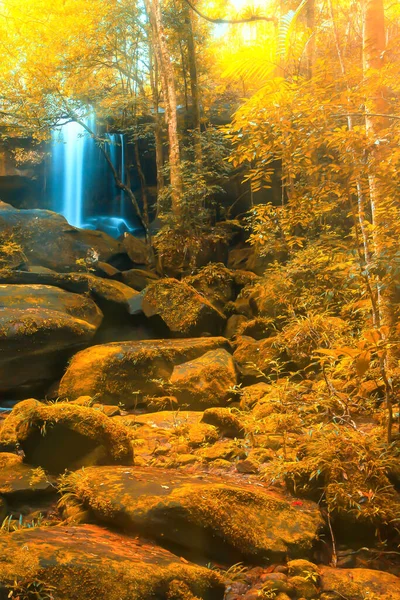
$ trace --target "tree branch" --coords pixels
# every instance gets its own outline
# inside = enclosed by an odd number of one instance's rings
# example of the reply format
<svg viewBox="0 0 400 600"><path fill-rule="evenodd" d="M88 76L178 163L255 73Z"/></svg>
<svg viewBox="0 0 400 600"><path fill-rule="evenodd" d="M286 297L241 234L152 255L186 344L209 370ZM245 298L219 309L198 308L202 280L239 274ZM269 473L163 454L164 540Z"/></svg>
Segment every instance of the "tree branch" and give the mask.
<svg viewBox="0 0 400 600"><path fill-rule="evenodd" d="M277 19L274 17L270 17L254 15L240 19L231 19L213 18L206 15L199 11L190 0L184 0L194 12L203 19L211 23L216 24L241 24L262 21L277 23Z"/></svg>

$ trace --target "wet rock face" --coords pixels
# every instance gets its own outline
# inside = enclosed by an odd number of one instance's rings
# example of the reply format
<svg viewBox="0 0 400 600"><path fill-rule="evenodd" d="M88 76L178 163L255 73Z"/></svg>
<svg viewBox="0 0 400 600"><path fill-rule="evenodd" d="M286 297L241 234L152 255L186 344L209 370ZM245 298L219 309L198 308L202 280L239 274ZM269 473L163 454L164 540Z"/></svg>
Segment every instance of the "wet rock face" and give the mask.
<svg viewBox="0 0 400 600"><path fill-rule="evenodd" d="M58 403L49 406L31 399L17 404L5 421L0 433L0 447L10 447L18 445L24 453L26 462L31 465L42 467L52 473L61 473L66 469L76 469L86 465L101 464L132 464L133 454L130 433L128 429L99 411L88 407L72 404Z"/></svg>
<svg viewBox="0 0 400 600"><path fill-rule="evenodd" d="M202 600L223 600L224 587L220 577L216 572L187 562L180 561L179 557L149 542L114 534L92 524L79 527L50 527L19 531L0 538L0 552L2 559L0 566L0 588L13 589L16 580L21 589L20 596L30 581L39 581L44 598L50 590L58 600L96 600L100 598L110 600L146 600L152 598L167 600L180 597L172 594L179 587L187 592L185 598L198 598Z"/></svg>
<svg viewBox="0 0 400 600"><path fill-rule="evenodd" d="M144 314L148 317L155 317L160 321L173 337L187 337L208 334L214 335L220 333L226 319L209 301L190 286L175 279L164 279L148 286L143 292L143 303L142 307Z"/></svg>
<svg viewBox="0 0 400 600"><path fill-rule="evenodd" d="M69 484L76 498L93 511L97 518L106 523L122 526L127 530L156 538L165 544L172 543L182 547L182 552L194 552L228 562L241 557L260 560L281 559L288 555L304 555L310 551L322 522L319 510L316 504L308 502L298 506L286 499L259 486L242 485L219 479L190 476L178 472L147 468L93 467L70 477Z"/></svg>
<svg viewBox="0 0 400 600"><path fill-rule="evenodd" d="M98 396L98 402L106 404L117 404L121 402L127 407L135 406L145 395L165 396L164 384L169 381L175 365L195 359L211 350L230 347L227 340L221 337L211 338L176 340L150 340L105 344L92 347L80 352L74 356L60 384L60 396L72 401L80 396Z"/></svg>
<svg viewBox="0 0 400 600"><path fill-rule="evenodd" d="M100 260L104 262L118 263L119 258L126 252L121 243L101 232L77 229L69 225L65 218L58 214L50 211L38 209L20 210L16 209L10 205L0 202L0 232L3 239L9 238L20 245L30 265L40 265L61 272L75 271L78 260L86 258L88 252L94 251Z"/></svg>

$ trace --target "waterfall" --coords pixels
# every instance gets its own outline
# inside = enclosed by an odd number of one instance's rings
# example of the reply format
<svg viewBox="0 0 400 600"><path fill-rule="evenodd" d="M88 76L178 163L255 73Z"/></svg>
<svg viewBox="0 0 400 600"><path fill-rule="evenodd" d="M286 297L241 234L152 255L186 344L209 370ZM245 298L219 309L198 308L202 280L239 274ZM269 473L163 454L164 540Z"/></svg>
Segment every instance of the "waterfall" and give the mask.
<svg viewBox="0 0 400 600"><path fill-rule="evenodd" d="M49 173L49 205L53 210L62 214L72 226L98 228L118 237L122 232L131 230L135 223L135 217L132 211L132 207L125 193L116 186L113 174L101 148L82 126L74 122L60 124L52 133L51 161ZM107 154L122 183L126 184L126 142L124 134L118 133L101 134L104 144L103 149ZM88 129L96 133L96 123L94 115L87 118L84 122Z"/></svg>
<svg viewBox="0 0 400 600"><path fill-rule="evenodd" d="M84 196L90 177L90 172L87 168L91 163L95 142L81 125L75 122L67 122L52 132L52 157L51 182L52 205L55 211L63 214L70 224L80 228L84 223L85 212L84 207ZM95 116L90 116L83 122L94 132L95 124Z"/></svg>

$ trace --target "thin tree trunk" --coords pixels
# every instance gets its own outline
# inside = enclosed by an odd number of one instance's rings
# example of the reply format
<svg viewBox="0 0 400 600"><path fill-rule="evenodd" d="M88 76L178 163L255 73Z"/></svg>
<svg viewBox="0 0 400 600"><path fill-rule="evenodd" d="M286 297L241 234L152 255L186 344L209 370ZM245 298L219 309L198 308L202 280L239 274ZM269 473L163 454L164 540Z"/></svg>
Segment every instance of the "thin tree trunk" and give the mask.
<svg viewBox="0 0 400 600"><path fill-rule="evenodd" d="M193 28L193 24L192 11L184 1L183 4L183 11L187 35L188 61L189 69L192 104L192 115L193 129L195 133L195 139L194 144L196 161L201 168L202 160L202 156L201 141L200 137L201 133L201 119L200 96L198 78L197 61Z"/></svg>
<svg viewBox="0 0 400 600"><path fill-rule="evenodd" d="M152 92L154 115L155 122L154 127L155 146L156 156L157 184L157 207L156 214L159 215L159 199L163 190L165 185L164 174L164 160L163 141L162 128L159 107L158 75L158 67L157 58L153 53L150 46L150 81Z"/></svg>
<svg viewBox="0 0 400 600"><path fill-rule="evenodd" d="M385 95L386 91L379 82L379 73L383 67L386 45L385 24L383 0L363 0L363 61L364 77L369 94L365 104L366 111L365 115L366 131L368 140L369 190L373 228L372 232L374 261L378 268L377 279L377 293L379 316L379 331L382 344L385 349L380 358L381 372L385 387L385 392L388 414L387 437L389 444L392 438L393 410L393 390L390 375L392 359L389 344L393 321L392 301L393 285L385 273L384 264L388 259L385 255L385 251L390 233L390 225L387 221L387 212L385 208L385 191L383 183L377 175L376 168L385 158L386 151L383 132L388 126L386 117L371 116L388 114L389 108Z"/></svg>
<svg viewBox="0 0 400 600"><path fill-rule="evenodd" d="M145 5L149 17L156 56L160 72L165 108L165 115L168 132L169 150L170 175L172 206L172 210L176 215L180 215L180 206L183 188L181 172L180 149L178 133L177 114L177 106L174 74L171 62L166 39L162 23L160 1L158 0L145 0Z"/></svg>
<svg viewBox="0 0 400 600"><path fill-rule="evenodd" d="M143 219L146 223L149 227L149 214L148 197L148 193L146 181L144 173L142 167L140 158L139 145L137 137L134 141L134 152L137 170L141 186L142 193L143 211Z"/></svg>

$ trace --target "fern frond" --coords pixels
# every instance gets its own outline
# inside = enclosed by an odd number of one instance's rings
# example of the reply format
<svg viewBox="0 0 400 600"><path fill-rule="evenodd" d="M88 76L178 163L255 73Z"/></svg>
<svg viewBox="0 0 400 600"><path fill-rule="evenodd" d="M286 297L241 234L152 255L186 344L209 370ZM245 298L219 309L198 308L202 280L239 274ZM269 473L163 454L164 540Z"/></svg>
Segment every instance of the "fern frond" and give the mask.
<svg viewBox="0 0 400 600"><path fill-rule="evenodd" d="M275 68L274 60L275 48L268 48L258 45L252 45L241 50L231 61L229 65L222 74L222 78L233 79L242 79L248 81L253 81L262 82L269 79Z"/></svg>
<svg viewBox="0 0 400 600"><path fill-rule="evenodd" d="M301 13L309 0L302 0L295 11L291 10L287 14L282 16L279 23L278 40L278 56L285 59L288 57L291 47L291 39L296 26L297 21Z"/></svg>

